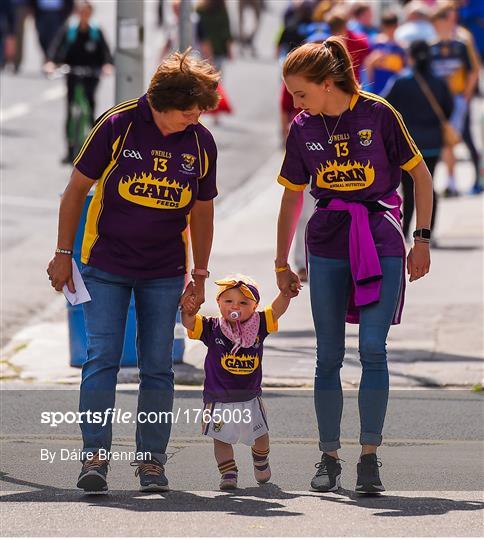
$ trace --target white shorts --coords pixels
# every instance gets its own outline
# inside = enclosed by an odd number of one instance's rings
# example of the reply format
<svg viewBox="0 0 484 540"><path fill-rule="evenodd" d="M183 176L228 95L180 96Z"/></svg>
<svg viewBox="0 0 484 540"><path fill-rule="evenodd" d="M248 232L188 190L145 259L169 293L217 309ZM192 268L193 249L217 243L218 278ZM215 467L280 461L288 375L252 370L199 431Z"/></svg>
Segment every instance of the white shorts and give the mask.
<svg viewBox="0 0 484 540"><path fill-rule="evenodd" d="M217 440L230 444L234 444L239 442L248 446L253 446L256 439L269 432L265 408L262 400L259 396L249 401L230 403L210 403L205 406L204 415L202 419L202 433Z"/></svg>

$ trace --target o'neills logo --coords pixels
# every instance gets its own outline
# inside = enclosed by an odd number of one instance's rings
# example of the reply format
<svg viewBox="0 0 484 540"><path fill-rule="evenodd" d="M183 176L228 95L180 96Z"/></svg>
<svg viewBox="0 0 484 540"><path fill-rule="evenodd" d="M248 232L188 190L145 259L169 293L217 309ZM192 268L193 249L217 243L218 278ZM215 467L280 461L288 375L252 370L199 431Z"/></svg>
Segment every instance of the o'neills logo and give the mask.
<svg viewBox="0 0 484 540"><path fill-rule="evenodd" d="M224 369L229 372L236 375L248 375L254 372L258 367L260 362L258 355L253 356L241 355L243 356L238 356L227 354L221 358L221 364Z"/></svg>
<svg viewBox="0 0 484 540"><path fill-rule="evenodd" d="M322 188L343 191L350 191L362 189L369 187L374 181L375 177L375 171L369 161L364 165L356 161L349 161L342 164L335 161L331 162L327 161L325 167L322 163L320 168L317 172L317 186Z"/></svg>
<svg viewBox="0 0 484 540"><path fill-rule="evenodd" d="M192 193L189 186L182 187L179 183L173 180L171 181L166 177L159 179L152 177L151 173L148 175L142 172L139 178L135 173L134 177L124 176L121 180L118 187L119 193L123 198L137 204L153 208L176 209L182 208L188 205L192 198Z"/></svg>

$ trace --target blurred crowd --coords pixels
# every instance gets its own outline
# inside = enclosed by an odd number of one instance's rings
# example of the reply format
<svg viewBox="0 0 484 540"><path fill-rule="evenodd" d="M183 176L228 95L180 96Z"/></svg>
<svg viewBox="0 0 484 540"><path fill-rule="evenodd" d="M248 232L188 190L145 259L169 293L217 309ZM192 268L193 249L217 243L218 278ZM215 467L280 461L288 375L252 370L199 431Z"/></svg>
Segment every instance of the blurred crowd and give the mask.
<svg viewBox="0 0 484 540"><path fill-rule="evenodd" d="M484 0L383 0L379 1L345 0L279 0L286 5L276 38L277 56L281 62L290 50L305 42L321 42L331 35L343 36L353 61L357 77L364 89L386 97L401 113L432 172L438 160L443 160L447 168L447 184L443 195L456 196L459 192L455 174L455 158L453 146L442 134L441 126L447 122L454 131L455 141L463 140L473 164L475 177L472 192L481 193L480 156L473 139L471 129L471 103L478 92L479 70L484 57ZM9 64L15 73L21 69L23 34L26 18L33 17L40 47L49 70L58 64L83 65L104 69L113 61L101 30L91 19L92 7L86 0L1 0L0 5L0 66ZM224 73L224 64L236 54L257 58L257 35L265 9L271 9L271 3L266 0L237 0L237 10L228 9L228 0L192 0L192 46ZM166 38L160 58L179 48L178 20L181 0L158 0L158 23ZM285 87L281 85L280 107L282 139L284 140L290 123L297 112ZM223 98L214 118L221 112L230 112L232 108L223 86L219 89ZM98 80L94 77L85 84L89 101L94 110L94 91ZM411 188L407 186L406 223L412 213ZM236 24L230 20L229 12L238 14ZM73 87L71 74L69 96ZM414 106L419 102L423 109Z"/></svg>
<svg viewBox="0 0 484 540"><path fill-rule="evenodd" d="M471 102L478 91L479 70L484 54L484 3L480 0L413 0L404 4L393 3L390 7L381 9L377 16L374 12L375 3L362 1L344 2L337 0L292 0L284 13L283 25L278 41L278 56L282 60L291 49L304 42L321 42L331 35L343 36L352 57L357 77L365 90L387 97L402 113L407 124L422 151L433 158L441 156L448 168L448 177L445 195L454 197L458 194L455 177L455 159L452 149L444 146L441 151L440 131L436 129L437 137L428 136L429 127L421 117L421 112L415 108L413 98L422 93L419 84L407 86L404 96L395 90L402 84L398 79L411 77L416 70L427 79L434 76L444 80L452 97L449 108L447 96L440 92L435 96L444 116L448 119L468 148L475 171L474 193L479 193L482 188L479 182L479 156L470 131ZM288 125L297 112L292 106L292 100L284 86L281 90L281 126L283 135L287 134ZM439 126L439 118L425 118Z"/></svg>

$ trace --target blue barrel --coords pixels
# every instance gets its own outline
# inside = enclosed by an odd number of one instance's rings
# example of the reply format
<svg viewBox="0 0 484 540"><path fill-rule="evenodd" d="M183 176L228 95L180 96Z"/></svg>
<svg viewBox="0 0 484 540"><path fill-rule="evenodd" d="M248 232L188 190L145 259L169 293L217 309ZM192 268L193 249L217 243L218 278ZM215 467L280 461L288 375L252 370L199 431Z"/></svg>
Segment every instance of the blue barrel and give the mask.
<svg viewBox="0 0 484 540"><path fill-rule="evenodd" d="M83 310L82 304L74 306L67 302L69 336L70 364L73 367L81 367L87 358L87 343ZM135 309L134 296L132 295L129 307L126 325L125 336L121 362L121 367L137 367L136 339L136 314ZM82 243L88 208L92 199L92 193L89 193L86 199L81 216L80 222L77 230L73 249L75 262L80 266L80 260ZM177 312L177 320L175 330L175 336L173 348L173 362L178 364L183 362L184 351L185 347L185 333L181 321L180 312Z"/></svg>

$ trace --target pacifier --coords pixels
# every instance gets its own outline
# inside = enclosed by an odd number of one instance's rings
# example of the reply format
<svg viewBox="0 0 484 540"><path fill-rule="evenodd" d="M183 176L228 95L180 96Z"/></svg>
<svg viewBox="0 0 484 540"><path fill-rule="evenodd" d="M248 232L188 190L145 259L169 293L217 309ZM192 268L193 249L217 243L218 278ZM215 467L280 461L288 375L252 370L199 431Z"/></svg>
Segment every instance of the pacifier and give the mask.
<svg viewBox="0 0 484 540"><path fill-rule="evenodd" d="M237 311L231 311L229 315L232 320L238 320L240 317L240 313Z"/></svg>

